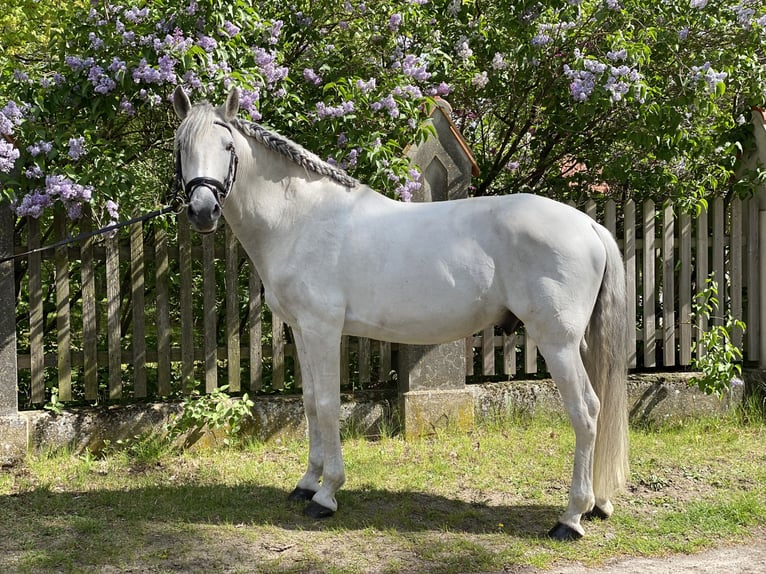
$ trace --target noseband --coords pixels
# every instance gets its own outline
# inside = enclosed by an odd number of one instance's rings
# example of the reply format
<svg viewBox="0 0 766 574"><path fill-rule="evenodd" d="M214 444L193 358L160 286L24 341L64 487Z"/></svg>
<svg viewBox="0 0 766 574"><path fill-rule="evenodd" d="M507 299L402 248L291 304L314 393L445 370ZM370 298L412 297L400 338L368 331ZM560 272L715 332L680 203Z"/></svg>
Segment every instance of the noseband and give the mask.
<svg viewBox="0 0 766 574"><path fill-rule="evenodd" d="M184 182L181 163L181 151L179 148L176 154L175 183L174 197L183 202L183 205L188 205L191 200L192 193L199 187L207 187L214 193L217 203L222 207L235 182L238 168L238 157L233 144L229 144L227 148L230 154L229 166L226 178L223 182L217 179L208 177L196 177L185 183ZM231 127L223 122L217 121L213 123L225 128L231 133ZM183 188L184 195L182 201L179 192Z"/></svg>

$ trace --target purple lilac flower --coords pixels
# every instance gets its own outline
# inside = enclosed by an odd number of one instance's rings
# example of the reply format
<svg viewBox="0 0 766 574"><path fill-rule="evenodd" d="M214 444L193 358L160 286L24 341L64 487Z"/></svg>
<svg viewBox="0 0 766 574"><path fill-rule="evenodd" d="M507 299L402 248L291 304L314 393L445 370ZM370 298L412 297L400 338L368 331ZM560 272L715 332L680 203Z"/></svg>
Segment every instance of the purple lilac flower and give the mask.
<svg viewBox="0 0 766 574"><path fill-rule="evenodd" d="M493 69L497 70L501 70L505 69L508 65L502 53L496 52L494 56L492 61L492 65Z"/></svg>
<svg viewBox="0 0 766 574"><path fill-rule="evenodd" d="M92 49L97 50L101 50L104 46L104 41L94 32L90 32L88 36L90 44Z"/></svg>
<svg viewBox="0 0 766 574"><path fill-rule="evenodd" d="M303 72L304 79L308 82L314 85L320 85L322 82L322 77L316 74L312 68L305 68Z"/></svg>
<svg viewBox="0 0 766 574"><path fill-rule="evenodd" d="M606 0L606 5L609 9L617 11L621 10L621 7L619 3L619 0Z"/></svg>
<svg viewBox="0 0 766 574"><path fill-rule="evenodd" d="M38 179L42 178L43 174L42 170L39 166L35 164L25 170L24 174L27 179Z"/></svg>
<svg viewBox="0 0 766 574"><path fill-rule="evenodd" d="M88 79L94 87L94 91L99 94L107 94L113 90L117 86L113 79L106 75L100 66L94 66L89 70Z"/></svg>
<svg viewBox="0 0 766 574"><path fill-rule="evenodd" d="M564 74L570 81L570 92L573 98L579 102L583 102L587 100L595 88L596 82L596 78L592 72L585 70L577 70L571 69L568 65L564 65Z"/></svg>
<svg viewBox="0 0 766 574"><path fill-rule="evenodd" d="M437 94L441 96L445 96L450 94L452 90L451 86L445 82L441 82L437 87Z"/></svg>
<svg viewBox="0 0 766 574"><path fill-rule="evenodd" d="M205 52L209 53L213 51L217 48L217 41L213 38L204 34L200 34L197 39L196 45L203 49Z"/></svg>
<svg viewBox="0 0 766 574"><path fill-rule="evenodd" d="M105 208L110 217L113 221L117 221L119 217L118 208L119 210L118 204L111 200L107 200L105 204Z"/></svg>
<svg viewBox="0 0 766 574"><path fill-rule="evenodd" d="M627 57L627 49L624 48L619 50L607 52L607 58L613 62L625 60Z"/></svg>
<svg viewBox="0 0 766 574"><path fill-rule="evenodd" d="M86 153L85 148L85 138L82 136L75 138L70 138L68 144L69 142L69 147L68 156L72 159L76 161L80 159Z"/></svg>
<svg viewBox="0 0 766 574"><path fill-rule="evenodd" d="M41 140L27 147L27 151L29 152L32 157L37 157L38 155L45 154L49 153L52 149L52 143Z"/></svg>
<svg viewBox="0 0 766 574"><path fill-rule="evenodd" d="M704 79L706 85L705 87L708 94L715 94L718 84L723 83L728 75L726 72L716 72L711 66L710 62L706 62L701 66L692 66L693 80L697 82Z"/></svg>
<svg viewBox="0 0 766 574"><path fill-rule="evenodd" d="M36 219L40 217L46 208L52 204L52 198L42 190L35 190L35 191L24 196L19 204L15 206L16 215L20 217L31 217Z"/></svg>
<svg viewBox="0 0 766 574"><path fill-rule="evenodd" d="M124 97L120 100L120 111L126 115L131 116L135 115L134 105Z"/></svg>
<svg viewBox="0 0 766 574"><path fill-rule="evenodd" d="M418 57L412 54L408 54L404 59L402 63L402 71L406 76L411 77L417 81L425 81L429 79L432 74L426 70L426 64Z"/></svg>
<svg viewBox="0 0 766 574"><path fill-rule="evenodd" d="M125 61L117 57L114 57L111 63L107 69L114 74L121 72L125 72L127 69L127 65Z"/></svg>
<svg viewBox="0 0 766 574"><path fill-rule="evenodd" d="M368 93L372 90L376 88L376 82L375 78L370 78L366 83L364 80L358 79L356 82L356 87L364 94Z"/></svg>
<svg viewBox="0 0 766 574"><path fill-rule="evenodd" d="M705 8L708 2L708 0L691 0L690 4L691 8L700 9L700 10Z"/></svg>
<svg viewBox="0 0 766 574"><path fill-rule="evenodd" d="M195 15L198 9L198 4L196 0L191 0L188 5L186 9L186 13L189 15Z"/></svg>
<svg viewBox="0 0 766 574"><path fill-rule="evenodd" d="M162 77L160 72L149 65L145 59L141 59L139 66L133 69L132 74L133 81L138 84L143 83L149 84L154 83L160 83Z"/></svg>
<svg viewBox="0 0 766 574"><path fill-rule="evenodd" d="M50 175L46 177L46 191L49 196L54 197L59 197L62 201L69 202L75 201L80 202L88 202L92 199L93 187L78 184L65 176L57 175Z"/></svg>
<svg viewBox="0 0 766 574"><path fill-rule="evenodd" d="M234 37L238 35L240 31L240 27L237 26L230 21L226 20L223 25L223 32L230 37Z"/></svg>
<svg viewBox="0 0 766 574"><path fill-rule="evenodd" d="M14 80L20 83L26 83L30 82L30 79L28 74L20 70L14 70L13 74Z"/></svg>
<svg viewBox="0 0 766 574"><path fill-rule="evenodd" d="M375 102L371 104L371 109L374 111L379 111L383 109L386 109L390 117L395 118L399 117L400 111L393 95L389 94L388 96L379 101Z"/></svg>
<svg viewBox="0 0 766 574"><path fill-rule="evenodd" d="M260 98L260 91L257 89L253 91L244 89L240 90L240 107L250 115L250 118L254 121L258 121L263 118L257 108Z"/></svg>
<svg viewBox="0 0 766 574"><path fill-rule="evenodd" d="M418 190L423 186L420 182L421 173L416 169L410 169L408 173L409 176L404 183L399 185L394 192L395 196L405 202L410 202L412 197L413 192Z"/></svg>
<svg viewBox="0 0 766 574"><path fill-rule="evenodd" d="M148 17L149 13L149 8L139 9L135 7L125 10L124 14L125 18L130 22L135 24L139 23Z"/></svg>
<svg viewBox="0 0 766 574"><path fill-rule="evenodd" d="M489 79L486 71L483 71L474 75L471 81L472 85L477 88L481 89L485 87L489 81Z"/></svg>
<svg viewBox="0 0 766 574"><path fill-rule="evenodd" d="M450 15L455 16L459 14L461 10L462 6L462 0L451 0L448 6L448 11Z"/></svg>
<svg viewBox="0 0 766 574"><path fill-rule="evenodd" d="M269 30L269 44L274 45L278 43L280 34L285 22L281 20L275 20Z"/></svg>
<svg viewBox="0 0 766 574"><path fill-rule="evenodd" d="M276 52L269 52L262 48L258 47L253 48L255 59L262 75L265 79L267 84L271 86L286 78L288 74L287 67L276 65Z"/></svg>
<svg viewBox="0 0 766 574"><path fill-rule="evenodd" d="M402 23L402 17L400 13L395 13L390 16L388 24L388 29L394 32L398 31L398 30Z"/></svg>
<svg viewBox="0 0 766 574"><path fill-rule="evenodd" d="M519 166L520 165L518 161L509 161L504 167L507 171L512 172L518 170Z"/></svg>
<svg viewBox="0 0 766 574"><path fill-rule="evenodd" d="M11 143L0 137L0 172L8 173L13 169L16 159L18 159L20 155L19 150Z"/></svg>
<svg viewBox="0 0 766 574"><path fill-rule="evenodd" d="M159 65L160 82L175 83L176 79L176 76L174 68L177 62L170 56L166 55L160 57L158 61Z"/></svg>
<svg viewBox="0 0 766 574"><path fill-rule="evenodd" d="M472 57L473 52L469 44L468 39L463 37L459 39L455 49L457 55L461 60L465 61Z"/></svg>
<svg viewBox="0 0 766 574"><path fill-rule="evenodd" d="M334 106L328 106L323 102L316 103L316 108L317 114L320 119L331 118L340 118L354 111L355 106L353 101L343 101L340 105Z"/></svg>
<svg viewBox="0 0 766 574"><path fill-rule="evenodd" d="M344 169L352 168L356 166L358 161L358 157L360 152L360 148L354 148L349 151L344 161Z"/></svg>
<svg viewBox="0 0 766 574"><path fill-rule="evenodd" d="M90 57L84 59L76 56L65 56L65 63L74 71L79 71L87 68L91 68L94 64L94 59Z"/></svg>
<svg viewBox="0 0 766 574"><path fill-rule="evenodd" d="M546 45L552 42L552 38L546 34L536 34L531 40L532 46L539 47Z"/></svg>

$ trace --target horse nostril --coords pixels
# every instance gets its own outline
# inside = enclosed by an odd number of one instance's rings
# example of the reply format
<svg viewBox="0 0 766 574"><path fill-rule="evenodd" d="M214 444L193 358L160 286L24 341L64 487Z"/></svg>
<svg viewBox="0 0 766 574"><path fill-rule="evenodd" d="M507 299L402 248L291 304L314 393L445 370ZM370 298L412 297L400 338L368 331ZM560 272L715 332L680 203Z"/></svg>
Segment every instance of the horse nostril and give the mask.
<svg viewBox="0 0 766 574"><path fill-rule="evenodd" d="M213 217L219 217L221 214L221 208L219 204L216 204L213 208L212 213Z"/></svg>

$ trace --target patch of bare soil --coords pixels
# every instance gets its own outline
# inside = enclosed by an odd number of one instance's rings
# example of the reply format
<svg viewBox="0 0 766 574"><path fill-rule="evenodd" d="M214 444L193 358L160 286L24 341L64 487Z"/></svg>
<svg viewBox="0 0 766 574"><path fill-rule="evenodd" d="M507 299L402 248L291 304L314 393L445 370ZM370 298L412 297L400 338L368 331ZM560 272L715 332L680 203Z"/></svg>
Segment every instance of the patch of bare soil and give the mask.
<svg viewBox="0 0 766 574"><path fill-rule="evenodd" d="M566 566L544 571L553 574L695 574L761 574L766 572L766 541L764 537L765 532L761 532L759 537L762 542L711 550L689 555L678 555L662 558L633 558L614 561L601 567ZM529 573L542 574L542 572L530 570Z"/></svg>

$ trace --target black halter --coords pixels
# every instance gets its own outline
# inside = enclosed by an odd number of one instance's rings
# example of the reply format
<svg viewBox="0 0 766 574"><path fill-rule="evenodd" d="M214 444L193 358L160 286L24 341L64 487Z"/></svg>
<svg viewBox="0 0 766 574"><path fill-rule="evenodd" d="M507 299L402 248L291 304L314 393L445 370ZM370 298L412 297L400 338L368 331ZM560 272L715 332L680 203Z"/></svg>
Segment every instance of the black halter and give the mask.
<svg viewBox="0 0 766 574"><path fill-rule="evenodd" d="M217 179L208 177L196 177L185 183L184 182L181 163L181 150L178 149L176 155L176 176L174 195L177 199L181 188L184 192L183 202L185 206L190 202L192 193L199 187L206 187L213 191L217 202L222 207L235 182L238 168L238 156L232 143L227 148L230 154L229 168L226 178L223 182ZM224 127L231 133L231 127L223 122L217 121L213 124Z"/></svg>

